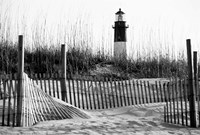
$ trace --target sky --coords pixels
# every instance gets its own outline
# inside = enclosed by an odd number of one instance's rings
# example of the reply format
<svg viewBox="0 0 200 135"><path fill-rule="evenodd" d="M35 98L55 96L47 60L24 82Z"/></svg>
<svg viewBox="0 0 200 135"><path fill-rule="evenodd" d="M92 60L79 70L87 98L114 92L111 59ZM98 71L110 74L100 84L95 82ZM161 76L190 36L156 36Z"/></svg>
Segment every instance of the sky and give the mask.
<svg viewBox="0 0 200 135"><path fill-rule="evenodd" d="M115 13L121 8L123 12L125 12L126 23L129 27L127 30L127 43L128 53L130 56L135 55L139 52L145 55L147 55L159 52L163 53L167 52L171 55L177 56L179 52L185 51L186 47L186 39L191 39L193 50L200 50L200 25L200 7L199 9L200 1L198 0L16 0L0 0L1 37L10 40L17 41L17 35L22 34L25 36L26 47L35 48L32 43L37 42L33 39L38 39L37 41L47 46L51 46L51 44L60 44L64 43L69 46L73 44L80 44L84 41L88 42L88 47L92 48L94 52L100 50L108 53L112 53L114 41L114 30L112 29L115 19Z"/></svg>

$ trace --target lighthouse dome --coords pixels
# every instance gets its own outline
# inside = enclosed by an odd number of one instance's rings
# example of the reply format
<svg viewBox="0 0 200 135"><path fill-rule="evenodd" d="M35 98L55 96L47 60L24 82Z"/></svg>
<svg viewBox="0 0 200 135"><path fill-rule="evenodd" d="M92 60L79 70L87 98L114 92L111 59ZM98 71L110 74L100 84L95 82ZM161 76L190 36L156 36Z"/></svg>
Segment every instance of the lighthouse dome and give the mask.
<svg viewBox="0 0 200 135"><path fill-rule="evenodd" d="M119 8L119 11L114 14L125 14L122 10L121 12L121 8Z"/></svg>
<svg viewBox="0 0 200 135"><path fill-rule="evenodd" d="M119 11L115 13L116 17L116 21L124 21L125 19L124 18L124 14L125 14L122 10L121 12L121 8L119 8Z"/></svg>

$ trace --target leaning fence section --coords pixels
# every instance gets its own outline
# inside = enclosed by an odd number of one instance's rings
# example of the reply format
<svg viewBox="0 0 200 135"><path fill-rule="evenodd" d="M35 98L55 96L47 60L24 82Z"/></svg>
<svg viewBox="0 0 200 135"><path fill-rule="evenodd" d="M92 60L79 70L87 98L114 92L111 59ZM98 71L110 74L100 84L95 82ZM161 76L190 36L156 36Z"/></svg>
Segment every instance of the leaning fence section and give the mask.
<svg viewBox="0 0 200 135"><path fill-rule="evenodd" d="M53 97L60 99L61 99L61 86L60 81L61 77L60 74L49 74L40 73L36 74L30 74L29 76L33 81L36 84L46 93Z"/></svg>
<svg viewBox="0 0 200 135"><path fill-rule="evenodd" d="M90 117L77 108L70 105L58 99L59 93L53 88L53 84L49 84L53 82L57 83L55 79L54 81L47 79L47 84L46 89L42 90L41 88L44 83L45 86L45 80L44 82L40 84L37 80L29 79L25 73L23 79L23 84L24 90L21 96L17 96L17 91L18 81L15 76L11 75L7 76L7 77L6 81L1 79L1 95L2 95L0 99L0 126L11 126L15 127L17 126L21 126L25 127L34 125L38 122L47 120L51 120L66 119L75 117L88 118ZM22 104L20 112L17 111L18 106L17 101L19 97L22 101ZM20 116L20 123L19 125L17 121L19 114ZM56 98L51 98L54 96ZM41 81L43 81L42 78Z"/></svg>

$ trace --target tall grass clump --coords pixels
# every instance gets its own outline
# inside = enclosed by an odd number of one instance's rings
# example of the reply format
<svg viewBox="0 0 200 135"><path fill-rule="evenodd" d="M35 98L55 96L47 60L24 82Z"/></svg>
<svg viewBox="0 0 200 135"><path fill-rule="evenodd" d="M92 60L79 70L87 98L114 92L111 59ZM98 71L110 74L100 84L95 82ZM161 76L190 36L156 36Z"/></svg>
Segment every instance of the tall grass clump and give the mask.
<svg viewBox="0 0 200 135"><path fill-rule="evenodd" d="M117 59L113 57L108 56L99 52L96 54L92 53L91 49L87 48L88 49L82 49L77 47L73 47L68 49L67 54L67 73L73 75L89 75L90 71L95 69L97 64L101 64L101 63L109 65L115 67L118 71L119 76L123 76L139 78L156 78L161 77L165 78L174 77L183 77L187 76L187 62L181 54L177 59L171 59L166 55L161 55L157 56L150 58L151 57L143 58L141 57L137 59L127 58L129 59L119 58ZM29 74L34 73L57 73L60 71L61 57L61 53L60 48L53 48L41 47L34 50L36 51L30 51L25 48L25 72ZM3 42L5 43L1 43L0 50L0 70L2 74L2 72L9 73L17 73L17 48L16 44L12 45L7 42Z"/></svg>
<svg viewBox="0 0 200 135"><path fill-rule="evenodd" d="M113 57L112 63L114 63L114 66L118 67L123 73L124 74L134 77L139 78L156 78L160 77L164 78L175 77L182 77L180 78L187 76L187 61L183 58L179 57L179 59L177 60L166 57L168 55L160 55L158 60L158 57L149 58L151 57L145 58L143 58L141 57L137 59L131 59L133 58L126 59L122 58L118 59L114 59Z"/></svg>

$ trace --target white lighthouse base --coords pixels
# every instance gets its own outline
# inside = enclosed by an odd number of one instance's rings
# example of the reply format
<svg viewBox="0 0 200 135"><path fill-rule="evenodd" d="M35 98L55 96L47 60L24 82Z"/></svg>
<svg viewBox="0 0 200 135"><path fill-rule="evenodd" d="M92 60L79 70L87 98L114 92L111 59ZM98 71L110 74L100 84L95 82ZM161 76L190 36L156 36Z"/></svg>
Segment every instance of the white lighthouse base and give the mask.
<svg viewBox="0 0 200 135"><path fill-rule="evenodd" d="M126 59L127 55L126 42L114 42L114 57L125 57Z"/></svg>

